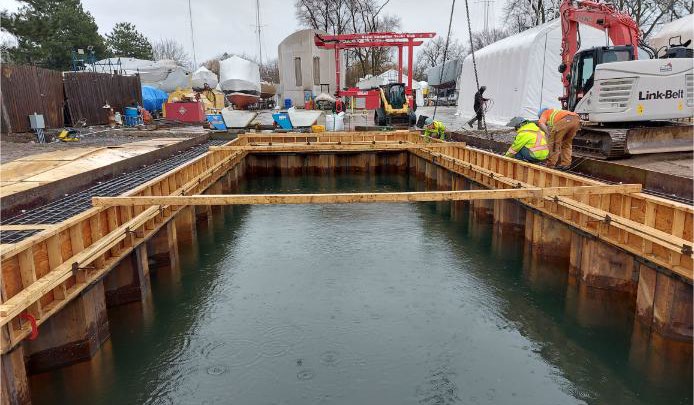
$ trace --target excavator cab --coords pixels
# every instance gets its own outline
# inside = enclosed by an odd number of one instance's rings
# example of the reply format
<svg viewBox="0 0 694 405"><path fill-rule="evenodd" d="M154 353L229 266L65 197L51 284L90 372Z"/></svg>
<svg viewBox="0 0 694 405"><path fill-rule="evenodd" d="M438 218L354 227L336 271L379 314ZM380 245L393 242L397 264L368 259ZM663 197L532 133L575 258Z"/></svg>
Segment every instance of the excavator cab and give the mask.
<svg viewBox="0 0 694 405"><path fill-rule="evenodd" d="M634 50L633 46L628 45L624 46L614 46L596 47L580 51L575 54L571 68L569 79L570 84L568 102L568 110L573 111L580 100L593 87L593 79L596 66L603 63L620 62L634 60Z"/></svg>
<svg viewBox="0 0 694 405"><path fill-rule="evenodd" d="M416 116L413 108L410 108L410 101L406 93L406 85L403 83L391 83L379 87L380 97L380 107L375 110L374 119L375 126L394 126L407 127L414 126L416 122Z"/></svg>

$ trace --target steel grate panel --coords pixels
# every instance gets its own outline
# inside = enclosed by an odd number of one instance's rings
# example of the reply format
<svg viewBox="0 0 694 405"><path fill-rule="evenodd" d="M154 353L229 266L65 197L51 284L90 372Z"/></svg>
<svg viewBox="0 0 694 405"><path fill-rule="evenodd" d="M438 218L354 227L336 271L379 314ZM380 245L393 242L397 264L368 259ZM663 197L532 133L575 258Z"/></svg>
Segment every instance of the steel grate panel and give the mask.
<svg viewBox="0 0 694 405"><path fill-rule="evenodd" d="M188 149L168 158L133 171L122 174L112 179L95 185L85 190L69 195L37 208L29 210L11 218L3 219L2 224L9 225L54 224L61 222L92 207L91 198L95 196L117 196L165 173L207 152L209 146L216 146L224 144L228 140L210 140L205 143ZM2 243L15 243L40 231L29 230L31 231L11 231L3 232L0 236Z"/></svg>

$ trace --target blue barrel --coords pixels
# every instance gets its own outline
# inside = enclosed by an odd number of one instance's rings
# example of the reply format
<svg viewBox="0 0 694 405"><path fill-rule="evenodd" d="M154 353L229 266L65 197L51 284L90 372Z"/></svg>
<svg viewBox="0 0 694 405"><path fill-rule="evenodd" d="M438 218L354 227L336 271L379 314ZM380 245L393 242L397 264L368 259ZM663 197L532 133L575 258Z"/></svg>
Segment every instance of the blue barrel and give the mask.
<svg viewBox="0 0 694 405"><path fill-rule="evenodd" d="M287 109L291 107L292 105L292 100L290 98L286 98L285 100L284 98L284 108Z"/></svg>
<svg viewBox="0 0 694 405"><path fill-rule="evenodd" d="M137 108L133 107L126 107L124 108L125 114L125 116L128 117L138 116L138 112Z"/></svg>

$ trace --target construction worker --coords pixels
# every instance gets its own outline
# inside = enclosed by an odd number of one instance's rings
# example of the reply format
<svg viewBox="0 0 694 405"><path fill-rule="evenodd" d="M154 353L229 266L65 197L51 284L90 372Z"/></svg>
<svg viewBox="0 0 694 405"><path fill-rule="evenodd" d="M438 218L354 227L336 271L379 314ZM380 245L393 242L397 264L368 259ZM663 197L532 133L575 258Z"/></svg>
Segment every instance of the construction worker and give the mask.
<svg viewBox="0 0 694 405"><path fill-rule="evenodd" d="M425 128L424 135L428 137L432 137L432 134L437 135L441 140L445 140L445 127L443 123L439 121L434 121L431 117L427 117L425 121Z"/></svg>
<svg viewBox="0 0 694 405"><path fill-rule="evenodd" d="M581 125L579 116L574 112L558 109L552 109L544 107L538 111L538 126L549 136L549 156L547 160L547 167L562 169L566 169L571 166L572 150L572 142Z"/></svg>
<svg viewBox="0 0 694 405"><path fill-rule="evenodd" d="M549 150L546 136L534 122L521 117L515 117L506 125L514 128L517 134L511 146L505 154L505 156L511 157L528 162L535 163L539 163L545 161L549 154Z"/></svg>
<svg viewBox="0 0 694 405"><path fill-rule="evenodd" d="M477 129L480 130L484 129L483 126L483 118L485 103L490 100L483 97L483 94L486 89L486 86L481 86L475 94L474 99L474 103L473 107L476 114L477 115L467 122L468 126L471 128L475 121L477 121Z"/></svg>

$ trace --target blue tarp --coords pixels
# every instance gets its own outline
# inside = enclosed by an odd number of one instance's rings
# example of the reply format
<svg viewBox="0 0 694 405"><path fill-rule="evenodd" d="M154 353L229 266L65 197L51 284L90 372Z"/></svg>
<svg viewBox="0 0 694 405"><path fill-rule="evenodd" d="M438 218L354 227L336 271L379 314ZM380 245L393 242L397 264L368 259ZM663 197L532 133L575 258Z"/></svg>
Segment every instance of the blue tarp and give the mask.
<svg viewBox="0 0 694 405"><path fill-rule="evenodd" d="M161 90L151 86L142 85L142 96L144 108L151 112L159 111L162 110L162 105L167 101L168 97L167 93Z"/></svg>

